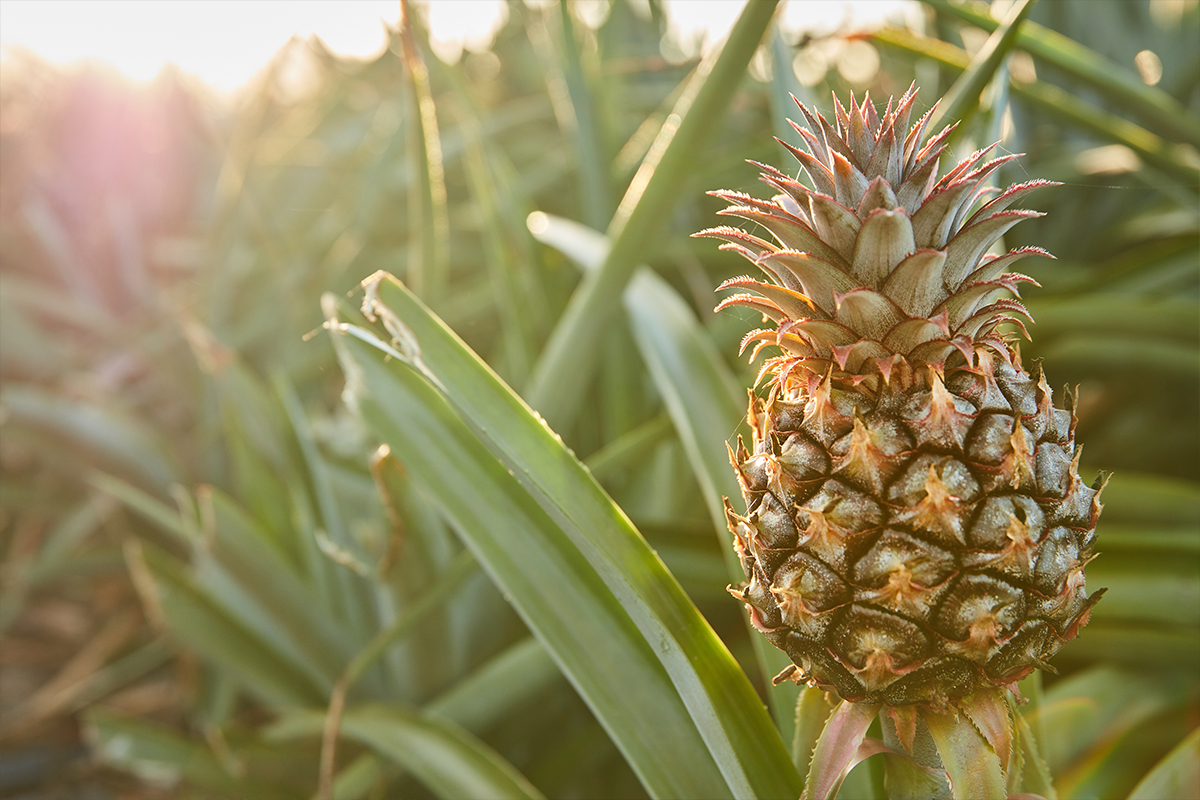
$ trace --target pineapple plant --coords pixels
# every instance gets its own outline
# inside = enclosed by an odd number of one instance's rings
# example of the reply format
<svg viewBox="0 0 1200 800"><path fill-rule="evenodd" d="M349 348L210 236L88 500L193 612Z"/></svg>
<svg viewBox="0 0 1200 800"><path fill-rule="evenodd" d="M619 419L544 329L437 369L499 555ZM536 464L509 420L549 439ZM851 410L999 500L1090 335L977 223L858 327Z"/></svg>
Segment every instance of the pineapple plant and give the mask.
<svg viewBox="0 0 1200 800"><path fill-rule="evenodd" d="M1021 258L1050 255L1030 246L993 256L987 253L1008 229L1039 212L1011 207L1050 181L1034 180L1001 190L987 187L988 178L1016 155L989 158L994 146L976 151L940 177L938 167L953 126L927 137L932 110L910 126L914 88L880 114L868 97L846 108L835 99L835 123L796 101L808 127L792 123L807 144L807 152L787 145L811 180L811 188L776 168L760 165L763 180L779 193L767 201L733 191L711 192L731 204L722 212L760 225L774 241L737 227L721 226L699 232L751 260L766 278L737 277L719 287L751 290L729 296L717 308L749 307L774 324L746 334L741 349L780 348L763 366L764 397L749 394L750 450L740 437L729 453L745 499L744 514L725 501L727 519L747 582L730 590L746 604L754 626L794 662L775 679L807 682L853 702L885 707L910 735L917 713L947 713L980 696L996 702L1078 633L1104 590L1087 594L1084 567L1092 557L1103 476L1089 486L1079 477L1073 399L1058 407L1039 363L1025 368L1012 329L1025 331L1017 285L1034 281L1011 270Z"/></svg>

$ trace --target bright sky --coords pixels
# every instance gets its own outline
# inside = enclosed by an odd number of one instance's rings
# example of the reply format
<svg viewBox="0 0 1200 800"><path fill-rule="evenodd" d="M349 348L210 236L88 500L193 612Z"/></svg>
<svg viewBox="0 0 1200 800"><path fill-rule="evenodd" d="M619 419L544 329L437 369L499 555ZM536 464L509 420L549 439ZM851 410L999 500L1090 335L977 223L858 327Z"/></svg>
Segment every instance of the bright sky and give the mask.
<svg viewBox="0 0 1200 800"><path fill-rule="evenodd" d="M233 90L253 76L291 36L318 35L335 53L366 58L378 53L385 44L383 22L397 23L399 0L120 0L0 0L0 55L7 56L14 46L24 47L55 63L69 63L85 58L107 62L134 80L151 80L167 62L172 62L218 89ZM484 48L506 13L503 0L430 0L428 18L442 58L455 58L462 47ZM844 21L866 25L911 4L913 0L793 0L785 10L784 23L789 29L828 30ZM666 0L669 13L687 37L705 31L712 42L724 35L740 11L742 0ZM577 0L585 17L605 8L604 0Z"/></svg>

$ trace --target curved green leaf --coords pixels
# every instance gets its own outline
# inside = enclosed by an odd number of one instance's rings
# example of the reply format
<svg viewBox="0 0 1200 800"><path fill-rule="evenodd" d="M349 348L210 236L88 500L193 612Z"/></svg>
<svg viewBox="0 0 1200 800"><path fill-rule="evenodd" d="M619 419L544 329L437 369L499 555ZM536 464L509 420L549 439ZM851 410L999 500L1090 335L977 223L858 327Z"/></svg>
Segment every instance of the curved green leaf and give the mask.
<svg viewBox="0 0 1200 800"><path fill-rule="evenodd" d="M792 756L799 772L805 775L809 773L812 756L825 726L833 710L830 700L830 695L816 687L805 687L800 690L796 706L792 744Z"/></svg>
<svg viewBox="0 0 1200 800"><path fill-rule="evenodd" d="M322 705L332 684L313 674L314 667L282 643L265 635L262 628L255 625L258 620L240 619L233 615L227 606L234 598L216 598L202 580L192 575L174 558L149 544L134 548L154 580L155 603L162 611L174 637L195 650L198 654L226 670L246 688L269 705L282 706Z"/></svg>
<svg viewBox="0 0 1200 800"><path fill-rule="evenodd" d="M1004 22L996 29L973 59L968 67L949 89L930 120L930 129L937 130L946 121L966 121L979 107L981 93L992 79L1015 43L1022 24L1034 7L1036 0L1023 0L1010 9Z"/></svg>
<svg viewBox="0 0 1200 800"><path fill-rule="evenodd" d="M1017 35L1016 46L1098 89L1117 106L1144 117L1172 136L1200 147L1200 120L1160 88L1146 85L1137 75L1063 34L1034 23L1025 23ZM990 32L1000 24L990 15L987 4L977 2L953 2L949 0L922 0L926 5Z"/></svg>
<svg viewBox="0 0 1200 800"><path fill-rule="evenodd" d="M514 798L518 800L540 800L542 794L507 761L487 745L456 725L395 706L371 704L348 709L343 715L340 727L341 735L359 741L404 768L444 800L455 798ZM277 739L319 735L325 723L321 712L296 710L288 714L283 723L276 726L269 737Z"/></svg>
<svg viewBox="0 0 1200 800"><path fill-rule="evenodd" d="M182 780L193 786L206 790L215 796L244 798L248 800L289 800L296 797L295 787L275 785L231 773L209 746L188 738L165 726L127 718L99 709L90 709L85 716L85 736L96 759L132 773L151 785L173 787Z"/></svg>
<svg viewBox="0 0 1200 800"><path fill-rule="evenodd" d="M1129 800L1185 800L1189 798L1200 797L1200 728L1197 728L1173 750L1141 780L1129 796Z"/></svg>
<svg viewBox="0 0 1200 800"><path fill-rule="evenodd" d="M554 662L540 642L531 636L510 647L424 706L425 713L452 721L473 732L480 732L506 718L524 703L533 699L561 677Z"/></svg>
<svg viewBox="0 0 1200 800"><path fill-rule="evenodd" d="M855 758L870 726L880 710L880 706L842 701L829 717L816 744L801 800L833 800L847 774L856 762Z"/></svg>
<svg viewBox="0 0 1200 800"><path fill-rule="evenodd" d="M386 364L379 350L348 335L339 344L350 380L360 379L364 388L358 399L361 410L403 463L407 465L528 624L551 651L655 797L730 796L715 764L704 757L704 745L651 649L586 560L504 466L483 445L439 393L421 376L397 360ZM693 761L686 775L677 765Z"/></svg>
<svg viewBox="0 0 1200 800"><path fill-rule="evenodd" d="M1200 525L1200 483L1152 474L1121 472L1113 476L1103 495L1105 524L1119 520L1135 522L1141 525L1177 524L1191 527L1194 532ZM1104 536L1104 528L1100 528L1099 536Z"/></svg>
<svg viewBox="0 0 1200 800"><path fill-rule="evenodd" d="M1171 144L1141 126L1085 102L1061 88L1047 83L1024 84L1013 82L1011 89L1015 97L1049 116L1072 123L1104 139L1126 145L1146 161L1194 188L1200 175L1200 171ZM872 41L889 48L928 57L952 69L966 70L971 62L966 51L946 42L921 36L904 29L892 26L883 28L872 34Z"/></svg>
<svg viewBox="0 0 1200 800"><path fill-rule="evenodd" d="M668 284L646 268L641 268L623 295L628 319L640 352L664 401L703 494L720 543L728 577L737 583L746 577L732 548L726 545L726 524L722 497L739 498L741 491L728 461L726 440L740 424L744 392L690 308ZM597 269L609 250L606 236L572 221L541 214L529 222L538 239L560 250L586 269ZM799 687L791 682L770 689L770 703L784 741L791 741ZM792 661L754 631L750 634L766 684Z"/></svg>
<svg viewBox="0 0 1200 800"><path fill-rule="evenodd" d="M0 411L9 425L26 427L51 439L44 448L51 453L70 453L74 463L82 456L93 456L105 468L122 473L165 495L169 486L178 479L180 470L173 462L170 451L144 422L115 410L80 401L72 400L33 385L8 384L0 397Z"/></svg>
<svg viewBox="0 0 1200 800"><path fill-rule="evenodd" d="M735 583L746 579L736 553L727 544L723 497L740 503L741 492L728 458L726 443L741 421L744 392L690 308L664 280L648 270L640 271L625 294L625 304L639 350L667 406L704 495L713 524L722 541L727 573ZM785 740L792 739L793 712L799 691L797 684L786 682L770 689L770 701ZM751 634L766 682L792 663L786 654L770 645L762 636Z"/></svg>
<svg viewBox="0 0 1200 800"><path fill-rule="evenodd" d="M613 246L600 269L586 277L563 314L534 369L526 397L555 427L571 420L589 381L601 333L617 308L621 294L681 195L677 188L694 169L695 164L742 79L746 67L771 23L778 0L747 3L721 49L712 51L695 72L630 185L607 231L613 238Z"/></svg>
<svg viewBox="0 0 1200 800"><path fill-rule="evenodd" d="M370 283L376 310L410 349L407 356L361 328L333 324L347 374L364 414L428 490L583 695L652 793L661 796L717 796L733 791L740 796L789 796L798 784L783 747L751 686L705 621L630 524L558 439L491 371L394 279L377 278ZM596 661L595 641L606 642L604 663ZM463 491L471 492L472 503L462 503Z"/></svg>
<svg viewBox="0 0 1200 800"><path fill-rule="evenodd" d="M1089 565L1087 579L1090 586L1109 588L1103 601L1093 612L1095 621L1140 620L1161 625L1178 625L1200 630L1200 561L1194 558L1148 557L1131 554L1106 559L1102 554L1095 562Z"/></svg>

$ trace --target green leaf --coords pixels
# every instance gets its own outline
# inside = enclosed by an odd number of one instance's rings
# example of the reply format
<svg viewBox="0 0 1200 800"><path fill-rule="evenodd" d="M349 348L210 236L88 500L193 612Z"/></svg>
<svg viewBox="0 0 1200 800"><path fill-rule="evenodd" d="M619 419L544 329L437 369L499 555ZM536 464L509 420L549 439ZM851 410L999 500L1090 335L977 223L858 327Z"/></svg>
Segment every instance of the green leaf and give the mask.
<svg viewBox="0 0 1200 800"><path fill-rule="evenodd" d="M728 578L737 583L746 578L734 550L726 545L727 525L722 498L740 498L741 491L728 460L727 439L741 422L744 392L689 307L667 283L643 266L623 295L627 316L641 354L663 399L701 489L719 540ZM598 269L609 249L605 236L571 221L543 214L529 223L538 239L564 252L585 269ZM792 682L771 688L769 699L784 740L791 741L793 715L800 688ZM765 684L792 662L785 654L769 644L756 630L750 632Z"/></svg>
<svg viewBox="0 0 1200 800"><path fill-rule="evenodd" d="M1100 90L1114 106L1138 115L1155 124L1161 132L1200 147L1200 119L1160 88L1146 85L1137 75L1065 35L1031 22L1022 25L1017 35L1017 47ZM985 3L944 0L921 0L926 4L940 12L964 21L990 32L998 26Z"/></svg>
<svg viewBox="0 0 1200 800"><path fill-rule="evenodd" d="M1200 171L1189 159L1160 137L1134 123L1084 102L1065 90L1048 83L1023 84L1012 82L1011 91L1015 97L1046 115L1080 127L1103 139L1123 144L1133 150L1148 163L1154 165L1192 190L1200 183ZM971 60L965 51L946 42L921 36L897 27L885 27L872 34L872 41L889 48L930 58L952 69L967 70Z"/></svg>
<svg viewBox="0 0 1200 800"><path fill-rule="evenodd" d="M1129 796L1128 800L1185 800L1200 796L1200 728L1197 728L1149 772L1138 784Z"/></svg>
<svg viewBox="0 0 1200 800"><path fill-rule="evenodd" d="M1019 783L1022 788L1050 800L1057 800L1057 793L1054 788L1048 766L1041 755L1037 740L1029 723L1021 713L1013 712L1016 746L1020 755L1021 772Z"/></svg>
<svg viewBox="0 0 1200 800"><path fill-rule="evenodd" d="M338 772L333 781L332 792L333 800L358 800L367 796L378 786L383 774L380 759L372 753L366 751Z"/></svg>
<svg viewBox="0 0 1200 800"><path fill-rule="evenodd" d="M718 532L725 534L726 522L722 497L739 499L741 492L729 462L726 440L742 422L745 393L688 306L664 280L646 269L638 273L625 296L625 304L640 352L665 402L703 491L710 518ZM731 578L745 579L740 563L731 548L726 548Z"/></svg>
<svg viewBox="0 0 1200 800"><path fill-rule="evenodd" d="M880 710L880 706L842 701L833 711L822 731L812 756L811 763L801 800L833 800L847 774L856 762L855 758L870 726Z"/></svg>
<svg viewBox="0 0 1200 800"><path fill-rule="evenodd" d="M1100 547L1105 553L1165 556L1186 556L1194 558L1200 555L1200 532L1194 528L1145 526L1128 523L1110 524L1100 528Z"/></svg>
<svg viewBox="0 0 1200 800"><path fill-rule="evenodd" d="M1187 696L1182 679L1163 674L1144 674L1144 665L1122 670L1108 664L1075 673L1055 683L1046 693L1044 705L1026 717L1032 726L1043 726L1048 733L1045 739L1039 742L1061 794L1066 797L1072 796L1072 788L1110 752L1132 728L1174 707L1181 707ZM1088 627L1081 639L1091 638L1093 631Z"/></svg>
<svg viewBox="0 0 1200 800"><path fill-rule="evenodd" d="M294 566L275 547L271 537L221 493L204 486L199 494L210 529L202 542L181 515L145 493L110 476L95 473L90 481L195 548L195 567L189 574L158 557L150 561L161 566L168 582L182 579L197 596L195 606L182 602L180 613L193 620L197 614L220 613L250 636L258 636L265 646L290 658L297 671L307 674L316 684L329 685L350 656L351 648L345 634L322 606L312 607L310 591L294 573ZM175 633L187 642L195 634L208 645L212 644L203 631L191 631L181 622ZM218 662L231 655L218 645Z"/></svg>
<svg viewBox="0 0 1200 800"><path fill-rule="evenodd" d="M603 150L606 137L605 118L597 112L595 99L589 87L583 64L584 53L577 33L572 3L558 3L560 26L558 40L561 44L563 65L561 72L567 88L567 95L574 124L568 132L575 138L580 174L579 187L584 222L595 227L603 226L610 218L612 211L612 191L609 184L608 161Z"/></svg>
<svg viewBox="0 0 1200 800"><path fill-rule="evenodd" d="M282 706L322 705L330 687L313 678L309 663L284 650L257 631L248 622L232 616L225 605L229 598L216 599L172 557L150 545L144 544L137 548L154 580L156 600L163 612L174 638L186 644L203 657L225 669L244 686L269 705Z"/></svg>
<svg viewBox="0 0 1200 800"><path fill-rule="evenodd" d="M1006 782L1000 759L987 741L966 717L955 714L940 714L924 709L919 712L928 727L949 780L953 797L957 800L973 800L977 798L1003 798L1007 796Z"/></svg>
<svg viewBox="0 0 1200 800"><path fill-rule="evenodd" d="M925 800L945 795L947 787L944 771L937 770L918 764L911 756L891 748L885 748L877 753L884 758L885 782L887 800ZM1014 797L1009 795L1010 800Z"/></svg>
<svg viewBox="0 0 1200 800"><path fill-rule="evenodd" d="M407 138L410 173L418 178L409 185L409 233L417 239L418 247L409 253L408 276L415 290L432 300L441 296L448 278L448 256L450 229L447 207L447 194L441 137L438 128L437 111L423 54L429 50L426 32L415 24L408 0L401 0L401 20L402 54L406 65L407 93L412 105Z"/></svg>
<svg viewBox="0 0 1200 800"><path fill-rule="evenodd" d="M475 573L476 565L473 557L467 552L462 552L428 592L401 613L386 627L379 631L363 649L357 653L344 670L343 678L347 686L353 686L361 677L391 646L404 637L441 606L450 602L465 580Z"/></svg>
<svg viewBox="0 0 1200 800"><path fill-rule="evenodd" d="M748 681L717 637L625 517L551 431L448 330L396 281L379 277L370 283L375 309L409 352L406 356L362 329L333 325L341 348L350 385L357 388L364 413L423 484L579 689L652 792L670 794L683 785L708 782L708 794L724 782L701 765L718 765L730 790L749 796L788 795L798 784L784 748ZM595 663L593 651L577 637L586 635L588 641L605 641L612 654L605 669ZM473 509L461 504L459 486L473 487ZM668 758L664 746L687 755ZM716 761L699 758L706 749ZM444 387L444 397L428 380Z"/></svg>
<svg viewBox="0 0 1200 800"><path fill-rule="evenodd" d="M694 170L708 140L741 81L744 71L770 24L777 4L776 0L747 3L722 48L714 49L695 72L622 200L607 232L614 244L601 268L583 279L535 366L525 397L556 430L572 422L578 404L590 381L601 333L616 311L621 294L637 266L646 256L680 197L679 189Z"/></svg>
<svg viewBox="0 0 1200 800"><path fill-rule="evenodd" d="M320 451L307 417L289 380L282 372L276 372L273 383L301 451L324 534L338 547L358 562L366 562L366 555L358 541L351 537L344 524L342 511L334 494L332 471ZM324 558L317 558L314 564L309 556L312 572L322 571L328 575L325 580L318 579L318 586L327 586L324 599L330 603L356 636L365 639L376 627L374 602L367 594L364 584L355 580L351 571ZM313 542L302 528L297 531L302 550L311 549ZM320 544L320 531L314 530L314 540ZM294 502L300 501L300 497L294 495Z"/></svg>
<svg viewBox="0 0 1200 800"><path fill-rule="evenodd" d="M1151 374L1165 381L1173 380L1195 382L1197 375L1196 363L1200 363L1200 349L1195 340L1187 343L1163 339L1125 335L1091 335L1086 338L1077 336L1064 337L1038 350L1050 364L1070 364L1072 368L1110 376L1124 376L1138 372Z"/></svg>
<svg viewBox="0 0 1200 800"><path fill-rule="evenodd" d="M659 445L668 439L673 430L672 421L668 415L661 414L613 440L587 458L585 463L590 471L597 480L603 483L622 470L635 466L650 455Z"/></svg>
<svg viewBox="0 0 1200 800"><path fill-rule="evenodd" d="M466 164L475 200L483 217L487 264L502 325L500 361L506 368L503 372L511 383L522 383L527 379L535 352L528 311L523 300L522 287L518 283L521 276L513 257L508 238L512 234L499 204L512 205L511 197L502 199L476 120L468 116L467 133L468 145ZM524 234L518 230L515 235Z"/></svg>
<svg viewBox="0 0 1200 800"><path fill-rule="evenodd" d="M434 508L420 493L407 472L384 445L372 456L370 467L377 490L384 502L390 530L386 552L377 567L380 577L388 580L401 607L421 602L421 598L436 587L443 571L456 555L458 544ZM410 638L404 655L412 670L411 688L417 697L426 697L443 687L448 676L455 674L453 663L455 626L447 605L426 613Z"/></svg>
<svg viewBox="0 0 1200 800"><path fill-rule="evenodd" d="M509 470L493 456L426 379L399 360L386 362L381 351L357 339L345 328L335 328L349 382L359 387L358 405L398 458L408 466L539 638L543 641L612 736L654 797L727 796L731 795L656 655L592 566ZM604 642L603 659L597 659L594 642ZM470 491L471 503L462 503L463 491Z"/></svg>
<svg viewBox="0 0 1200 800"><path fill-rule="evenodd" d="M649 270L640 271L625 294L626 310L643 358L665 402L704 495L710 517L721 541L728 576L736 583L746 579L738 557L731 547L725 546L727 525L722 498L740 503L741 491L730 464L726 442L741 421L743 391L689 307L668 284ZM787 682L770 689L770 700L783 737L790 741L792 716L799 690L796 684ZM765 682L792 663L789 657L751 630Z"/></svg>
<svg viewBox="0 0 1200 800"><path fill-rule="evenodd" d="M264 616L263 629L287 642L303 662L314 667L325 680L332 681L352 655L354 648L352 635L329 608L312 602L312 587L297 572L295 564L278 550L270 536L230 499L217 490L204 487L197 492L199 504L211 507L212 537L207 550L236 586L260 607ZM202 582L208 575L217 576L206 568L202 555L195 573ZM223 596L217 588L227 580L221 576L210 588L215 596Z"/></svg>
<svg viewBox="0 0 1200 800"><path fill-rule="evenodd" d="M1037 0L1022 0L1010 9L1003 23L995 30L972 60L969 66L949 89L930 120L930 128L935 131L946 122L959 121L965 122L979 107L981 93L1002 65L1005 58L1014 45L1022 23L1027 19Z"/></svg>
<svg viewBox="0 0 1200 800"><path fill-rule="evenodd" d="M1183 298L1133 297L1126 295L1093 294L1078 297L1029 300L1026 304L1037 324L1033 330L1039 342L1066 334L1099 333L1164 337L1195 341L1196 333L1200 328L1200 307L1192 300Z"/></svg>
<svg viewBox="0 0 1200 800"><path fill-rule="evenodd" d="M812 757L823 730L834 708L827 693L815 687L806 687L800 689L795 712L794 732L791 749L793 760L800 774L809 775Z"/></svg>
<svg viewBox="0 0 1200 800"><path fill-rule="evenodd" d="M542 797L541 793L510 764L485 744L452 724L427 718L396 708L369 706L348 711L341 722L344 735L355 738L404 767L441 798L507 798L535 800Z"/></svg>
<svg viewBox="0 0 1200 800"><path fill-rule="evenodd" d="M561 676L553 660L536 638L529 637L512 646L481 666L477 670L425 705L424 710L428 714L449 720L473 732L480 733L509 717L523 705L535 698Z"/></svg>
<svg viewBox="0 0 1200 800"><path fill-rule="evenodd" d="M1183 525L1191 527L1194 532L1200 524L1200 483L1155 475L1121 472L1113 476L1102 496L1104 507L1103 524L1119 521L1135 522L1141 525L1157 524ZM1102 527L1098 535L1104 536Z"/></svg>
<svg viewBox="0 0 1200 800"><path fill-rule="evenodd" d="M359 741L407 770L439 797L448 800L455 798L513 798L517 800L539 800L542 794L509 763L487 745L456 725L395 706L368 704L346 710L341 720L340 735ZM324 727L324 715L319 712L298 710L291 713L271 731L270 738L281 739L318 735Z"/></svg>
<svg viewBox="0 0 1200 800"><path fill-rule="evenodd" d="M155 491L165 494L170 484L177 480L178 470L167 450L145 423L120 412L84 402L71 400L39 387L9 384L0 396L0 406L6 418L6 424L27 427L51 439L46 445L47 450L70 452L75 464L80 457L93 457L102 468L120 473Z"/></svg>
<svg viewBox="0 0 1200 800"><path fill-rule="evenodd" d="M93 472L88 477L88 482L97 489L111 496L141 516L175 537L182 543L193 543L199 534L185 523L178 509L172 508L157 498L118 478L101 472Z"/></svg>
<svg viewBox="0 0 1200 800"><path fill-rule="evenodd" d="M1090 586L1107 587L1108 592L1092 613L1097 622L1142 620L1157 625L1178 625L1200 630L1200 561L1194 558L1182 558L1168 556L1148 557L1140 554L1106 558L1102 555L1088 566L1087 577Z"/></svg>
<svg viewBox="0 0 1200 800"><path fill-rule="evenodd" d="M121 717L100 709L91 709L85 715L85 736L97 757L103 762L132 773L151 786L175 787L182 781L220 796L244 798L248 800L294 800L298 794L294 788L273 785L229 772L211 750L163 726Z"/></svg>
<svg viewBox="0 0 1200 800"><path fill-rule="evenodd" d="M1055 663L1062 665L1080 665L1098 662L1108 662L1139 668L1154 667L1196 672L1200 670L1200 641L1195 628L1183 627L1152 626L1143 621L1118 621L1108 622L1100 620L1091 622L1079 637L1066 644L1064 648L1055 658Z"/></svg>

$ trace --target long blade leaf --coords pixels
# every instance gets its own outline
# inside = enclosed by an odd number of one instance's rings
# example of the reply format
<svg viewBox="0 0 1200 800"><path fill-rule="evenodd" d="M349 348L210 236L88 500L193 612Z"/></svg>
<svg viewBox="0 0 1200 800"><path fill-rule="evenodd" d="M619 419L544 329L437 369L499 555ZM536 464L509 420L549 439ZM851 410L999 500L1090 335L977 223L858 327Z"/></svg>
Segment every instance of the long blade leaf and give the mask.
<svg viewBox="0 0 1200 800"><path fill-rule="evenodd" d="M730 786L758 796L784 796L798 792L799 779L753 688L714 632L627 519L556 436L468 348L397 281L381 278L371 283L378 296L380 313L404 320L402 333L420 343L420 361L431 379L444 386L446 397L502 460L587 561L657 653L681 699Z"/></svg>
<svg viewBox="0 0 1200 800"><path fill-rule="evenodd" d="M587 559L530 495L523 481L497 460L427 379L399 360L388 361L382 351L350 334L336 337L349 382L360 386L357 402L365 416L424 487L576 687L607 730L653 797L733 796L655 652Z"/></svg>
<svg viewBox="0 0 1200 800"><path fill-rule="evenodd" d="M506 760L484 743L456 725L395 706L369 704L347 710L341 720L341 734L364 744L403 767L441 798L512 798L516 800L539 800L543 795ZM295 710L271 731L270 738L277 739L312 736L321 732L325 718L320 712Z"/></svg>
<svg viewBox="0 0 1200 800"><path fill-rule="evenodd" d="M600 270L586 277L572 298L535 368L526 396L556 430L571 421L589 380L602 331L616 310L621 293L658 234L680 195L677 187L685 181L715 127L713 120L720 119L773 17L778 0L747 3L723 47L704 60L680 98L620 204L607 233L613 237L613 247Z"/></svg>

